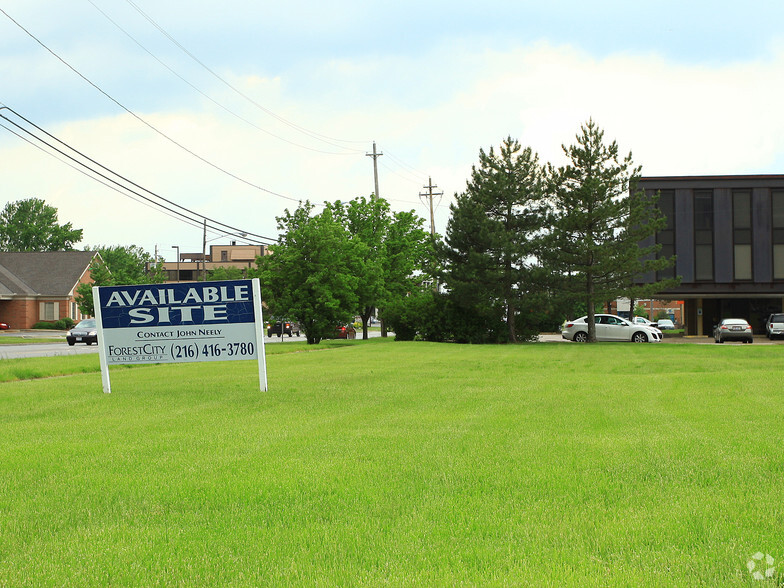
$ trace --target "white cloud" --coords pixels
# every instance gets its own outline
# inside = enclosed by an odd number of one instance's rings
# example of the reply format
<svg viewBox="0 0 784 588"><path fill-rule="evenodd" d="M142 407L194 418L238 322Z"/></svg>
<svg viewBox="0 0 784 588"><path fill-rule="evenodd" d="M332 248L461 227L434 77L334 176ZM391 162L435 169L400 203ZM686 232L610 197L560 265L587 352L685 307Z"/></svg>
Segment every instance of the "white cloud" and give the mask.
<svg viewBox="0 0 784 588"><path fill-rule="evenodd" d="M372 160L365 156L375 138L380 151L390 153L380 158L380 192L397 208L414 208L424 217L428 210L417 198L429 176L446 193L437 214L437 229L444 232L450 196L462 190L480 149L496 145L508 134L539 153L541 160L562 164L561 144L570 144L581 125L591 116L626 153L631 150L646 175L776 173L775 162L782 160L784 119L777 102L784 90L780 74L784 53L776 51L765 60L709 65L678 64L654 53L618 52L599 59L573 46L538 43L530 46L477 51L458 43L415 56L311 61L309 74L317 86L304 93L303 69L270 78L255 74L230 80L263 106L295 124L331 137L368 140L364 144L340 143L354 150L352 155L328 155L313 150L335 151L334 146L313 139L268 116L213 79L212 96L261 127L290 141L286 143L250 127L198 95L175 111L139 112L150 123L216 165L269 191L317 202L367 195L373 190ZM74 119L47 127L52 133L151 190L206 215L259 234L276 235L274 216L297 204L239 182L184 152L124 112L115 116ZM60 209L60 220L85 229L85 242L92 244L138 244L151 251L157 243L171 254L170 246L201 250L201 231L176 222L79 175L0 129L0 180L7 200L38 196Z"/></svg>

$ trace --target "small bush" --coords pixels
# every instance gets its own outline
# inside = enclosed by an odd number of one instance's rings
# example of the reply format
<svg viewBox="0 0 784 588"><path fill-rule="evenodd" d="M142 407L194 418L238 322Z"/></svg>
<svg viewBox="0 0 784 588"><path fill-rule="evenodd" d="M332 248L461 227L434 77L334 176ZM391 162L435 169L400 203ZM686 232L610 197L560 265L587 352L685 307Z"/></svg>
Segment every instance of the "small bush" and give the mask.
<svg viewBox="0 0 784 588"><path fill-rule="evenodd" d="M65 317L56 321L39 321L33 325L33 329L60 330L68 330L73 327L74 323L73 319L69 317Z"/></svg>
<svg viewBox="0 0 784 588"><path fill-rule="evenodd" d="M65 317L55 322L55 329L62 330L67 330L71 329L74 325L74 320L69 317Z"/></svg>

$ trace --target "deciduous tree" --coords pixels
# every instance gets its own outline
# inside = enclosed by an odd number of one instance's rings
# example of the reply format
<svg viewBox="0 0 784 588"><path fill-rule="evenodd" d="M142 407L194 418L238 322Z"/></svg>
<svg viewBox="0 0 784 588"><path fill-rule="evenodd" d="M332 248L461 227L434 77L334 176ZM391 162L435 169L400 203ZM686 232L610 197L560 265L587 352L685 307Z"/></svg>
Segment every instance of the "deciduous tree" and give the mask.
<svg viewBox="0 0 784 588"><path fill-rule="evenodd" d="M333 335L337 325L351 320L359 304L357 290L362 262L368 255L368 248L360 241L352 240L346 227L334 218L332 210L328 208L316 215L311 215L314 206L307 201L291 213L287 208L283 216L277 218L280 235L278 244L269 246L273 254L257 258L257 270L251 273L260 278L263 299L273 315L286 316L299 322L309 344L319 343L322 339Z"/></svg>
<svg viewBox="0 0 784 588"><path fill-rule="evenodd" d="M91 266L91 283L81 284L77 287L75 298L82 313L90 315L94 314L92 286L105 286L162 283L165 279L162 268L153 255L137 245L123 246L104 246L97 248L101 259L96 259Z"/></svg>
<svg viewBox="0 0 784 588"><path fill-rule="evenodd" d="M332 211L336 220L347 228L350 239L361 243L367 249L367 256L360 261L357 290L358 306L356 314L362 318L364 340L368 338L368 321L377 308L383 318L383 308L411 291L417 276L432 251L432 241L429 235L422 227L424 220L412 211L405 211L392 213L388 202L381 198L372 197L368 199L360 197L345 203L340 201L325 205Z"/></svg>
<svg viewBox="0 0 784 588"><path fill-rule="evenodd" d="M74 229L70 222L62 225L58 224L58 213L56 208L46 204L44 200L36 198L9 202L0 213L0 251L62 251L73 250L73 246L82 239L82 229Z"/></svg>

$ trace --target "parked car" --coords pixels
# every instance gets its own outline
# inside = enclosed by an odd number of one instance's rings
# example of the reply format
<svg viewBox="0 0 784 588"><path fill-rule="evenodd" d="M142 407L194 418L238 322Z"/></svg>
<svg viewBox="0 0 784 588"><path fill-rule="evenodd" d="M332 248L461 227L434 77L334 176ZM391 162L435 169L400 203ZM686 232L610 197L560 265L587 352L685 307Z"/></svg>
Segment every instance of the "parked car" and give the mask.
<svg viewBox="0 0 784 588"><path fill-rule="evenodd" d="M0 330L7 330L11 327L10 326L8 323L0 321Z"/></svg>
<svg viewBox="0 0 784 588"><path fill-rule="evenodd" d="M768 318L766 322L766 333L768 338L772 340L776 337L780 337L784 336L784 313L773 313Z"/></svg>
<svg viewBox="0 0 784 588"><path fill-rule="evenodd" d="M655 328L659 328L657 322L653 322L644 317L638 316L634 316L631 320L632 323L651 326Z"/></svg>
<svg viewBox="0 0 784 588"><path fill-rule="evenodd" d="M335 334L335 338L342 339L356 339L356 329L350 324L346 325L340 325L336 327Z"/></svg>
<svg viewBox="0 0 784 588"><path fill-rule="evenodd" d="M668 319L661 319L657 321L657 328L660 330L664 330L675 329L675 325L672 320Z"/></svg>
<svg viewBox="0 0 784 588"><path fill-rule="evenodd" d="M662 333L657 329L645 324L636 324L615 315L601 314L595 314L596 341L621 341L644 342L662 342ZM587 315L575 320L564 323L561 336L565 339L577 342L588 342L588 330Z"/></svg>
<svg viewBox="0 0 784 588"><path fill-rule="evenodd" d="M281 337L285 334L290 337L294 334L299 337L301 332L299 324L295 322L286 320L279 320L268 324L267 335L269 337L276 335Z"/></svg>
<svg viewBox="0 0 784 588"><path fill-rule="evenodd" d="M97 330L96 319L92 318L82 320L67 333L66 338L68 345L72 346L77 342L83 342L88 345L95 343L97 344Z"/></svg>
<svg viewBox="0 0 784 588"><path fill-rule="evenodd" d="M742 341L748 343L753 343L753 334L751 325L744 319L728 318L722 320L714 329L714 339L716 343L723 343L729 340Z"/></svg>

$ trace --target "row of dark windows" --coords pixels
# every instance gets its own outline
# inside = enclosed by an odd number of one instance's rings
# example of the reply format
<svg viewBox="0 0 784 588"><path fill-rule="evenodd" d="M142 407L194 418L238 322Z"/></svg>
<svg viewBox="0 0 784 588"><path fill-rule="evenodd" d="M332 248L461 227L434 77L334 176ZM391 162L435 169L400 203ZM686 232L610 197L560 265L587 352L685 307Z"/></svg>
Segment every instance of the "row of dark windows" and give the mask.
<svg viewBox="0 0 784 588"><path fill-rule="evenodd" d="M715 237L714 222L715 216L713 190L694 190L693 195L693 226L694 276L696 281L710 281L714 279L714 241ZM752 190L732 190L732 230L731 234L733 251L733 273L735 281L751 281L753 277L752 210ZM784 280L784 190L772 190L770 212L772 236L773 279ZM657 243L661 245L660 257L670 257L675 254L675 190L670 190L660 190L659 208L667 220L667 226L657 233ZM658 279L671 278L675 276L675 268L671 267L658 273Z"/></svg>

